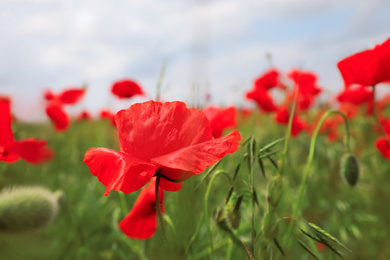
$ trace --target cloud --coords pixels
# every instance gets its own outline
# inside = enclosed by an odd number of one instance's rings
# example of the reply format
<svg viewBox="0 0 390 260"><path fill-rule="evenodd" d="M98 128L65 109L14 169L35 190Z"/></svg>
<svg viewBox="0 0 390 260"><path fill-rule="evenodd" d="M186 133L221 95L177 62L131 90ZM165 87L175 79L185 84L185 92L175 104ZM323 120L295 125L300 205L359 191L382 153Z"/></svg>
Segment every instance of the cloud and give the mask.
<svg viewBox="0 0 390 260"><path fill-rule="evenodd" d="M348 0L341 2L301 0L273 0L257 1L215 0L190 2L177 0L164 1L142 0L108 2L104 0L88 1L61 0L57 1L40 0L30 1L24 0L14 1L8 0L2 2L0 13L0 32L3 39L0 43L0 91L24 102L15 102L15 108L23 114L23 107L31 111L33 106L38 111L23 119L33 120L44 115L39 101L43 87L51 87L55 90L89 83L88 95L83 106L96 111L101 107L111 105L117 109L129 103L115 105L115 99L107 98L111 84L116 80L128 77L137 79L151 98L155 95L155 88L163 59L168 60L164 82L164 98L168 100L184 100L189 102L193 99L192 86L195 81L202 85L202 92L211 91L214 103L240 103L245 90L251 87L253 79L268 67L265 54L272 53L275 65L285 71L298 66L316 71L320 76L320 84L334 91L342 87L341 78L335 65L337 61L357 51L372 47L390 36L385 24L390 24L388 13L390 6L385 0L368 1L362 0Z"/></svg>

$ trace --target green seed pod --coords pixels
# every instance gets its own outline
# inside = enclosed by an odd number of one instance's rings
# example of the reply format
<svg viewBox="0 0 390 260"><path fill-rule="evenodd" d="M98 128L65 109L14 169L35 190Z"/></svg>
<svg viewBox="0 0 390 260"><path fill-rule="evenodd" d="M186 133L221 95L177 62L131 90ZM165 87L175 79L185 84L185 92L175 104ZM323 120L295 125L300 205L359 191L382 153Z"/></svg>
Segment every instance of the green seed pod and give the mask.
<svg viewBox="0 0 390 260"><path fill-rule="evenodd" d="M44 227L54 220L59 208L59 201L63 200L64 195L62 191L58 191L54 193L43 187L35 186L30 187L15 187L3 189L0 193L0 231L7 231L11 232L24 231L39 229Z"/></svg>
<svg viewBox="0 0 390 260"><path fill-rule="evenodd" d="M239 197L235 194L232 196L231 196L229 200L225 206L225 214L227 215L227 219L230 225L233 229L238 229L239 225L240 225L241 215L240 207L243 199L243 195L239 196Z"/></svg>
<svg viewBox="0 0 390 260"><path fill-rule="evenodd" d="M283 192L283 188L284 184L283 181L283 177L279 174L275 175L270 181L268 185L268 199L269 207L273 209L276 208L281 198Z"/></svg>
<svg viewBox="0 0 390 260"><path fill-rule="evenodd" d="M343 157L341 165L341 174L342 176L347 182L350 186L355 186L358 181L359 177L359 168L358 163L355 156L351 154L347 154L347 155Z"/></svg>
<svg viewBox="0 0 390 260"><path fill-rule="evenodd" d="M268 210L265 215L263 221L263 231L265 238L270 239L272 239L277 236L278 230L278 225L279 219L278 219L276 214L275 211L272 211Z"/></svg>

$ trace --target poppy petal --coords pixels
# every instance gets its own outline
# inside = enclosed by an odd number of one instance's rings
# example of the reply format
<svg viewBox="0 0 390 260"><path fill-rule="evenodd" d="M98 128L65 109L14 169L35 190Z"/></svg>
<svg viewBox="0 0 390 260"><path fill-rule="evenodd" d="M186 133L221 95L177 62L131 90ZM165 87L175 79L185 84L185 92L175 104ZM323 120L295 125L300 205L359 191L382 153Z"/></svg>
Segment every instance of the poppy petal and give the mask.
<svg viewBox="0 0 390 260"><path fill-rule="evenodd" d="M105 195L108 195L111 190L120 190L127 194L136 191L145 185L153 176L157 168L155 165L141 160L120 152L105 148L92 148L85 153L84 161L90 168L91 173L98 178L101 183L106 186Z"/></svg>
<svg viewBox="0 0 390 260"><path fill-rule="evenodd" d="M59 131L65 131L68 127L70 123L69 117L63 109L61 103L53 101L49 103L46 107L46 113L53 123L56 130Z"/></svg>
<svg viewBox="0 0 390 260"><path fill-rule="evenodd" d="M85 89L69 89L60 93L60 94L58 97L59 100L64 104L75 104L81 100L84 95L85 91Z"/></svg>
<svg viewBox="0 0 390 260"><path fill-rule="evenodd" d="M136 82L132 80L124 80L114 83L111 90L113 94L120 98L130 98L135 95L142 95L144 94L139 84Z"/></svg>
<svg viewBox="0 0 390 260"><path fill-rule="evenodd" d="M148 161L153 158L177 151L183 148L207 141L213 139L209 122L203 112L191 108L187 108L185 103L181 102L168 102L164 103L152 101L143 103L138 103L125 110L121 110L116 114L115 119L118 129L121 151L141 159Z"/></svg>
<svg viewBox="0 0 390 260"><path fill-rule="evenodd" d="M11 126L10 102L8 100L4 99L0 99L0 146L3 146L4 149L6 149L13 146L14 142L14 139Z"/></svg>
<svg viewBox="0 0 390 260"><path fill-rule="evenodd" d="M192 172L195 174L198 174L202 172L209 166L214 164L227 154L235 152L237 149L239 144L238 141L242 138L237 130L233 130L232 132L222 138L216 139L201 143L190 146L184 148L162 156L158 157L152 159L152 162L156 163L162 166Z"/></svg>
<svg viewBox="0 0 390 260"><path fill-rule="evenodd" d="M157 179L153 178L149 185L144 188L139 195L133 207L129 213L119 224L120 229L125 233L128 237L142 240L147 239L153 236L155 232L157 225L156 217L157 213L156 210L155 185ZM164 194L162 190L163 189L159 189L159 194L161 209L162 213L164 210L163 206Z"/></svg>
<svg viewBox="0 0 390 260"><path fill-rule="evenodd" d="M13 148L12 149L12 153L16 154L22 159L30 163L34 164L38 164L47 160L51 159L53 156L53 150L47 147L47 142L44 140L36 140L33 138L27 138L29 139L25 139L17 141L16 141Z"/></svg>

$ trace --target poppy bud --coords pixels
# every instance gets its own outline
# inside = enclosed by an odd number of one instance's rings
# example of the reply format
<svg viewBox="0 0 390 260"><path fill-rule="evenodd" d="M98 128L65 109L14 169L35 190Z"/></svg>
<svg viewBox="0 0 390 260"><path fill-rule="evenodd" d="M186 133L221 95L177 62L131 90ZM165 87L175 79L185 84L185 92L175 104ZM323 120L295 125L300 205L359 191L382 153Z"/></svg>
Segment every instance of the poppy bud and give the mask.
<svg viewBox="0 0 390 260"><path fill-rule="evenodd" d="M342 159L341 168L341 174L343 178L347 181L350 186L355 186L358 180L359 176L359 168L358 163L355 156L350 154L348 154Z"/></svg>
<svg viewBox="0 0 390 260"><path fill-rule="evenodd" d="M44 187L35 186L31 187L16 187L3 189L0 193L0 231L25 231L43 228L44 227L54 220L59 208L59 201L63 200L63 191L58 191L53 193Z"/></svg>

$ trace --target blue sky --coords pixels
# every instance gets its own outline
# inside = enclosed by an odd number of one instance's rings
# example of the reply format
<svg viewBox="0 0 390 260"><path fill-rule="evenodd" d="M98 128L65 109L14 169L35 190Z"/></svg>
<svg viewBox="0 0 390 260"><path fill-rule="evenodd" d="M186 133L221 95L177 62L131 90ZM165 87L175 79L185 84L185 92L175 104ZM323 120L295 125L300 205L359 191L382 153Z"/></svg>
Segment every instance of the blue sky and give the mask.
<svg viewBox="0 0 390 260"><path fill-rule="evenodd" d="M99 108L108 106L116 110L146 99L142 98L119 102L109 95L110 86L116 80L127 78L137 79L151 98L155 96L155 88L163 60L168 60L163 88L163 98L167 100L181 100L190 103L194 100L191 87L195 82L201 86L201 91L210 90L213 103L223 104L250 105L243 100L244 93L252 87L253 79L269 67L265 54L271 52L275 66L286 72L295 67L311 70L318 73L321 86L326 89L325 94L330 95L342 89L342 79L335 65L339 60L356 52L373 47L390 37L390 1L382 0L346 0L342 1L282 0L211 0L193 1L171 0L164 1L150 0L116 1L94 0L60 0L56 1L42 0L3 0L0 4L0 33L2 37L0 44L0 94L12 95L14 101L13 108L17 115L25 120L43 119L42 91L48 87L57 90L88 83L88 92L82 104L70 110L76 112L84 107L97 113Z"/></svg>

